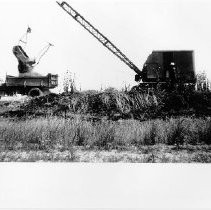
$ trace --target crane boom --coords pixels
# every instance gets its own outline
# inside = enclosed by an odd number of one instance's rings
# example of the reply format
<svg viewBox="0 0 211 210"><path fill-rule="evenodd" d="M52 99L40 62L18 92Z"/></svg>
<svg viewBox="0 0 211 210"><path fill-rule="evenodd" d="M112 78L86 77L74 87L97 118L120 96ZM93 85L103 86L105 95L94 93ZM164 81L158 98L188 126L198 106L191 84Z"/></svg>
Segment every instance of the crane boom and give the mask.
<svg viewBox="0 0 211 210"><path fill-rule="evenodd" d="M64 1L61 3L57 2L59 6L63 9L81 25L91 34L104 46L108 49L121 60L132 69L140 76L142 75L142 71L131 61L126 57L126 55L121 52L114 44L97 29L90 23L81 15L67 3Z"/></svg>

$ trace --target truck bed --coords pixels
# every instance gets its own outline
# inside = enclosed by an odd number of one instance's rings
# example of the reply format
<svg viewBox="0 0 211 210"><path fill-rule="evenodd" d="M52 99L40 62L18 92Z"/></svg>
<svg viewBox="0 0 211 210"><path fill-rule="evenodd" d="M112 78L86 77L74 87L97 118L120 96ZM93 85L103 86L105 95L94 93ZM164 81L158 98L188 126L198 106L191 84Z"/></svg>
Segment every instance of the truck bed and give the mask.
<svg viewBox="0 0 211 210"><path fill-rule="evenodd" d="M58 86L58 75L56 75L48 74L47 76L31 77L18 77L7 75L6 78L5 86L10 87L21 87L19 86L28 87L37 87L52 88L56 88L54 87Z"/></svg>

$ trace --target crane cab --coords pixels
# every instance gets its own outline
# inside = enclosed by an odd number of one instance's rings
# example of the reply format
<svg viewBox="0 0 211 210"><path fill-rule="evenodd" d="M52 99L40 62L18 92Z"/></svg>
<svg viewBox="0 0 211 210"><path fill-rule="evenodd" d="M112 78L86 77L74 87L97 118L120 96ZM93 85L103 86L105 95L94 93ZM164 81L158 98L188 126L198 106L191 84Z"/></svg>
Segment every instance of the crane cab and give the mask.
<svg viewBox="0 0 211 210"><path fill-rule="evenodd" d="M165 83L176 84L180 83L184 84L186 83L195 84L196 80L196 77L194 63L194 51L153 51L148 57L143 67L142 74L142 82L145 83Z"/></svg>

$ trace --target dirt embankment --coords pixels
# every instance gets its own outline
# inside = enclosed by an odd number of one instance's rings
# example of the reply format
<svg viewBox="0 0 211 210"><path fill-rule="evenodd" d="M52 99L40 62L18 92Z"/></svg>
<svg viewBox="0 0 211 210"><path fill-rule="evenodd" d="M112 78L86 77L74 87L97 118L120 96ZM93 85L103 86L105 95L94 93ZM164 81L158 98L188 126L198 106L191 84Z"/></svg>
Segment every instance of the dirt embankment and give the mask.
<svg viewBox="0 0 211 210"><path fill-rule="evenodd" d="M0 101L0 106L1 108L0 115L6 117L21 117L53 116L61 116L67 118L73 115L82 115L95 120L105 118L111 120L128 119L149 120L147 119L163 118L175 116L211 116L211 92L187 92L181 93L173 92L169 93L161 92L156 92L153 94L145 94L137 92L127 92L112 90L101 92L91 91L63 94L51 94L46 96L31 98L26 97L18 98L2 98Z"/></svg>

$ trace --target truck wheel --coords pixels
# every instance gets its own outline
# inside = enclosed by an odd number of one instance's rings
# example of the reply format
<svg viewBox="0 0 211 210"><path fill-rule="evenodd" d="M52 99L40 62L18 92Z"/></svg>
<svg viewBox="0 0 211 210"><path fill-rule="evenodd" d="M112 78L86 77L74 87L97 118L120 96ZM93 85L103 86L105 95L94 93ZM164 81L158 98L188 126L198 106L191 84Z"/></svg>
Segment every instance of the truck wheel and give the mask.
<svg viewBox="0 0 211 210"><path fill-rule="evenodd" d="M44 96L49 95L51 92L48 90L44 90L43 93Z"/></svg>
<svg viewBox="0 0 211 210"><path fill-rule="evenodd" d="M41 96L43 95L42 91L38 88L35 88L31 89L28 93L28 95L32 97Z"/></svg>

